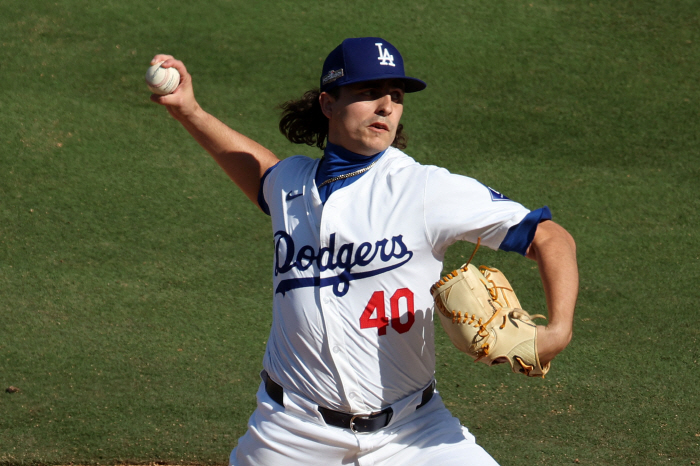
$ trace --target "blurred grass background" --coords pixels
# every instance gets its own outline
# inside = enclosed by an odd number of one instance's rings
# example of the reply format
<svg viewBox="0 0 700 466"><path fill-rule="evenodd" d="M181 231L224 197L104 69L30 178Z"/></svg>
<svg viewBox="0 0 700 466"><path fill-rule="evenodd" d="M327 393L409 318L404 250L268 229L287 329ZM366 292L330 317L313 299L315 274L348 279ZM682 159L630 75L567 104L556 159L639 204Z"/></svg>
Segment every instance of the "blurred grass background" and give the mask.
<svg viewBox="0 0 700 466"><path fill-rule="evenodd" d="M466 361L437 330L439 387L447 404L501 465L597 464L602 465L693 464L700 462L700 376L697 313L700 244L698 237L700 4L694 1L580 2L562 1L323 2L297 1L116 2L0 0L0 387L0 465L153 463L225 464L251 413L271 316L271 235L268 218L247 200L175 121L150 101L142 77L154 53L171 53L184 61L192 74L202 107L283 157L298 153L318 155L315 149L291 145L277 132L278 104L316 86L323 59L345 37L375 35L388 39L402 51L409 74L425 79L428 90L408 97L403 121L410 136L407 152L420 161L474 177L533 209L546 204L577 240L582 282L573 340L545 380L526 380L501 368L489 368ZM535 265L515 255L481 250L475 260L505 269L528 311L544 312L544 300ZM471 245L455 245L449 252L445 269L455 269L471 252Z"/></svg>

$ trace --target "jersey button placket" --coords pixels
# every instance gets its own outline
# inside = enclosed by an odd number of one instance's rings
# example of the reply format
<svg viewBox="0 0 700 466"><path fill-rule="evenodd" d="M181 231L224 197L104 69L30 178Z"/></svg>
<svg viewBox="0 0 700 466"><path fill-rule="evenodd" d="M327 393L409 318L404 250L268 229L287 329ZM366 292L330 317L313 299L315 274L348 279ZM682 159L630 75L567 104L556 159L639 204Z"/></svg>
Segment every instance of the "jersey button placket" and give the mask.
<svg viewBox="0 0 700 466"><path fill-rule="evenodd" d="M338 315L337 301L342 298L335 296L332 286L324 286L319 288L319 297L326 329L327 347L330 351L330 357L333 361L340 379L340 394L343 399L339 400L344 404L348 404L353 411L362 410L364 406L360 394L361 390L355 373L348 359L349 355L345 348L345 331L342 320ZM332 207L332 197L325 205L321 220L320 233L320 248L328 248L331 235L337 231L342 231L342 221L335 213L341 211ZM334 277L338 273L338 269L328 269L320 272L320 278L326 278ZM336 255L339 245L336 237L335 252L332 256ZM352 392L355 397L350 396Z"/></svg>
<svg viewBox="0 0 700 466"><path fill-rule="evenodd" d="M347 355L343 348L345 343L342 331L342 326L337 317L337 308L334 306L335 300L327 294L332 294L331 287L325 287L320 289L322 311L326 328L326 335L328 347L331 350L329 355L337 369L340 378L339 391L341 398L341 403L349 403L355 405L348 392L353 385L348 373L350 365L347 359Z"/></svg>

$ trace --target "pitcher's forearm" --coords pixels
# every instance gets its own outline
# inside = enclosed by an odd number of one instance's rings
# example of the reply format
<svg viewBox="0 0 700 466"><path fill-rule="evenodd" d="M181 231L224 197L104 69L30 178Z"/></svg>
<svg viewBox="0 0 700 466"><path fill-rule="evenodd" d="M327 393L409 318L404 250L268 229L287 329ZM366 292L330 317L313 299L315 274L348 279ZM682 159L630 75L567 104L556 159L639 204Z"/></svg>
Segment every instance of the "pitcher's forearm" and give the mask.
<svg viewBox="0 0 700 466"><path fill-rule="evenodd" d="M183 63L169 55L160 54L153 57L152 64L162 62L161 67L166 68L173 67L177 69L180 75L180 85L169 95L152 95L151 100L166 107L171 116L181 123L199 144L209 153L246 195L256 206L261 177L267 169L279 161L268 149L230 128L218 119L204 111L195 99L191 76Z"/></svg>

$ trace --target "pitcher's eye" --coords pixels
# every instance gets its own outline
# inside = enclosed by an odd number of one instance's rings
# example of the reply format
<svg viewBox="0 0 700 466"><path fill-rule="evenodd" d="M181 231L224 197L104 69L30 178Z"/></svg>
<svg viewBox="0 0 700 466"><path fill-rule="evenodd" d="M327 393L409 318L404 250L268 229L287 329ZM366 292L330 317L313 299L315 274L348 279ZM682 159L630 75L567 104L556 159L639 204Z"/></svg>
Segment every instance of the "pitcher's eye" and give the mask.
<svg viewBox="0 0 700 466"><path fill-rule="evenodd" d="M402 103L403 99L403 93L400 91L393 91L391 94L392 101L396 102L397 103Z"/></svg>

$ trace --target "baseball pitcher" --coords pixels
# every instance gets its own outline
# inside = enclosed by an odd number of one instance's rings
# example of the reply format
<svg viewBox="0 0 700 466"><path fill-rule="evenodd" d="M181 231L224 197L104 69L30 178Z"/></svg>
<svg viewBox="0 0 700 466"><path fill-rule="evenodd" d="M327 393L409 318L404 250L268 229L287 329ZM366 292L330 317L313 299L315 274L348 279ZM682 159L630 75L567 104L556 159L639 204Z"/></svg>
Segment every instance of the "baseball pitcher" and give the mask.
<svg viewBox="0 0 700 466"><path fill-rule="evenodd" d="M172 95L153 95L151 100L166 107L261 211L270 216L274 243L273 270L273 322L264 357L257 408L250 418L248 429L230 455L231 465L492 465L497 463L443 404L435 382L434 313L438 315L455 345L474 358L490 365L508 361L515 372L543 377L552 360L570 342L578 282L574 239L552 219L548 207L531 210L471 178L456 175L438 167L421 165L403 151L405 142L401 120L408 94L424 90L427 83L406 75L401 53L382 37L347 38L326 57L319 79L319 87L284 105L279 129L290 141L315 146L324 151L321 159L293 155L280 161L271 151L223 124L199 106L193 92L192 79L183 63L168 55L157 55L152 61L179 70L181 82ZM508 284L495 269L481 270L469 264L441 279L442 261L447 248L458 240L479 243L493 249L517 252L537 262L546 294L548 325L539 325L521 308Z"/></svg>

